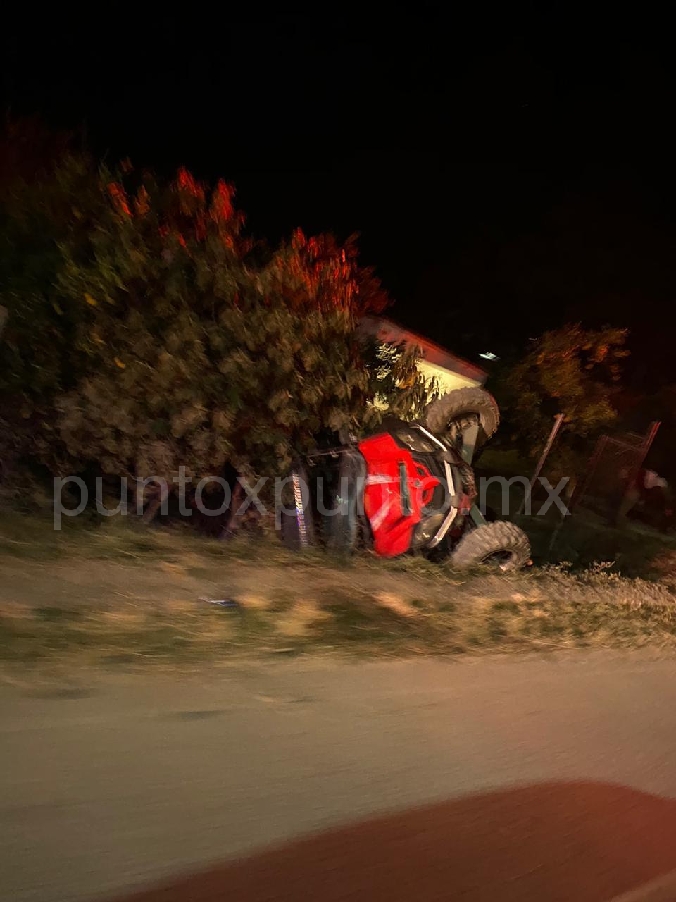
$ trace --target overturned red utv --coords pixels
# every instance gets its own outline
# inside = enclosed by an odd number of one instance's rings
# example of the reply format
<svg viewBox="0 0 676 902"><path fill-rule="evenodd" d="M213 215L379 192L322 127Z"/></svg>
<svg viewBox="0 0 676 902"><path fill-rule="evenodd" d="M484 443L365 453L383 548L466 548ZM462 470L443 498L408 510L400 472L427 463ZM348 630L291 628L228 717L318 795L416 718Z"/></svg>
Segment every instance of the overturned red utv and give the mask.
<svg viewBox="0 0 676 902"><path fill-rule="evenodd" d="M498 426L499 412L493 397L482 389L468 388L450 392L429 405L421 422L386 421L381 432L357 442L313 453L293 468L289 488L290 497L281 516L282 536L288 545L298 548L319 542L336 551L349 552L365 545L382 557L393 557L416 551L434 558L450 557L451 564L459 569L490 562L503 570L517 569L529 562L530 549L527 537L519 527L508 521L487 522L479 509L472 461L476 448L492 436Z"/></svg>

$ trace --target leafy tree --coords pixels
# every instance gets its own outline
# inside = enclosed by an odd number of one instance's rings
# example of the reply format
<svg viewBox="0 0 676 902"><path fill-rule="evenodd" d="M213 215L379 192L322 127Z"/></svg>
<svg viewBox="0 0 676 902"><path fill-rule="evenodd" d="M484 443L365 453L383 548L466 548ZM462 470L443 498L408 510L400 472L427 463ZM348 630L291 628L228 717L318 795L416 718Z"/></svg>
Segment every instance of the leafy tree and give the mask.
<svg viewBox="0 0 676 902"><path fill-rule="evenodd" d="M38 399L45 399L71 383L77 375L70 344L80 309L69 304L58 284L57 275L63 263L61 242L77 243L102 210L99 199L92 190L91 171L86 157L65 157L55 174L31 184L22 180L15 182L0 208L0 239L2 246L0 257L0 298L8 313L2 348L1 388L5 399L10 399L15 410L26 417Z"/></svg>
<svg viewBox="0 0 676 902"><path fill-rule="evenodd" d="M496 392L512 432L512 440L526 452L535 455L539 452L551 429L553 416L564 413L564 426L553 452L552 461L565 462L568 468L578 466L577 451L584 446L582 454L586 455L586 443L579 441L593 436L618 419L613 399L618 390L622 359L629 353L624 349L627 331L615 328L585 330L578 323L544 333L522 359L517 362L497 379Z"/></svg>
<svg viewBox="0 0 676 902"><path fill-rule="evenodd" d="M369 375L369 396L374 400L376 407L375 416L391 414L402 419L413 419L421 416L426 405L440 393L435 379L428 379L419 371L420 349L402 344L391 344L374 340L365 343L364 354Z"/></svg>
<svg viewBox="0 0 676 902"><path fill-rule="evenodd" d="M0 351L0 386L14 422L32 423L24 450L56 472L78 472L85 469L134 478L161 477L170 482L182 466L194 480L221 473L226 463L244 474L277 474L327 430L355 432L376 421L380 412L369 403L378 394L393 411L404 414L423 404L426 384L416 372L414 351L381 349L376 370L356 328L362 315L380 311L389 301L373 272L359 264L355 239L340 244L330 235L307 237L299 230L277 249L254 243L243 231L244 218L234 205L234 189L221 181L212 189L183 170L168 184L127 164L114 171L96 167L85 155L64 153L54 166L31 179L20 175L0 197L0 238L5 244L0 301L10 312ZM5 435L17 433L6 422Z"/></svg>
<svg viewBox="0 0 676 902"><path fill-rule="evenodd" d="M279 473L297 452L310 446L321 429L357 429L368 403L370 382L355 326L361 314L380 308L387 299L372 273L359 267L353 241L342 247L330 236L307 238L297 231L288 243L268 254L264 265L253 265L252 243L241 235L242 217L234 208L232 188L220 182L212 192L182 170L174 183L164 187L144 176L132 191L133 171L100 187L107 197L106 209L84 246L80 241L64 247L65 263L59 275L59 288L72 304L79 304L82 315L74 334L74 350L88 359L87 374L74 389L59 398L54 434L43 450L48 455L57 447L71 468L93 461L105 472L141 477L151 474L170 479L182 465L196 479L219 472L227 461L241 472Z"/></svg>
<svg viewBox="0 0 676 902"><path fill-rule="evenodd" d="M26 122L7 122L0 142L0 305L5 310L4 325L0 339L0 395L4 401L0 413L0 458L5 464L30 449L34 439L53 418L53 402L58 393L74 385L79 372L77 355L73 353L72 338L80 306L70 305L58 287L57 274L64 261L60 244L67 239L74 244L98 217L101 205L94 178L95 169L86 155L74 149L71 136L48 132L30 119Z"/></svg>

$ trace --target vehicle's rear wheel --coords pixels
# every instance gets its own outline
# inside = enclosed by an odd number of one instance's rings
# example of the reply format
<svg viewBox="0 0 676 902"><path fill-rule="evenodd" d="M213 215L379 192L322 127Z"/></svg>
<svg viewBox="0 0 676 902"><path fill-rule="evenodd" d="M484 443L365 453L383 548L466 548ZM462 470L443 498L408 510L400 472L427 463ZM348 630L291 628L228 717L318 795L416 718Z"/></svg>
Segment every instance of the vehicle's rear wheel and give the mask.
<svg viewBox="0 0 676 902"><path fill-rule="evenodd" d="M473 418L478 418L482 442L488 439L496 432L499 422L499 408L491 394L480 388L469 387L452 391L431 402L425 410L424 421L426 427L429 431L438 435L445 435L455 423L462 429L464 421L471 422Z"/></svg>
<svg viewBox="0 0 676 902"><path fill-rule="evenodd" d="M530 544L527 536L516 524L506 521L495 521L472 529L461 538L450 557L450 565L457 569L466 569L478 565L492 566L504 572L520 569L528 563L530 556Z"/></svg>

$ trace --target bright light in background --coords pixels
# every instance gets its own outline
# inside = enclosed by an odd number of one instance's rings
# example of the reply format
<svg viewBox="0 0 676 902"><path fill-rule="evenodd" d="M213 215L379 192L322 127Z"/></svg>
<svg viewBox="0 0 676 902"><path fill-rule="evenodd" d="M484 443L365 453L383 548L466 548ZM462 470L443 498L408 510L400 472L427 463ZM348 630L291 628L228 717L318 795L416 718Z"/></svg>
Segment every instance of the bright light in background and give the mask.
<svg viewBox="0 0 676 902"><path fill-rule="evenodd" d="M480 353L480 357L485 359L488 360L494 360L498 359L497 355L491 352L483 352L485 353Z"/></svg>

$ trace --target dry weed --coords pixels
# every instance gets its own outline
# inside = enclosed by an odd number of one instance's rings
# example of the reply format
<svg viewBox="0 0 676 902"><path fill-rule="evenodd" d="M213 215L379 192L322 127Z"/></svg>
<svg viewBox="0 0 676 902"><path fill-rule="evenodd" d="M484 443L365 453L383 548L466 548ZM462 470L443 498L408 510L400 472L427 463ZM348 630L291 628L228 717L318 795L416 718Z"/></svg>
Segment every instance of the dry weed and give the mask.
<svg viewBox="0 0 676 902"><path fill-rule="evenodd" d="M407 601L400 595L389 592L376 592L373 597L378 606L389 610L401 617L408 618L414 617L418 615L418 611Z"/></svg>
<svg viewBox="0 0 676 902"><path fill-rule="evenodd" d="M331 614L319 607L317 603L310 599L303 599L295 602L290 609L275 618L274 624L276 632L288 638L298 638L306 636L314 627L331 618Z"/></svg>
<svg viewBox="0 0 676 902"><path fill-rule="evenodd" d="M253 611L265 611L269 610L272 604L272 600L268 597L258 594L248 593L238 594L234 599L241 607Z"/></svg>

